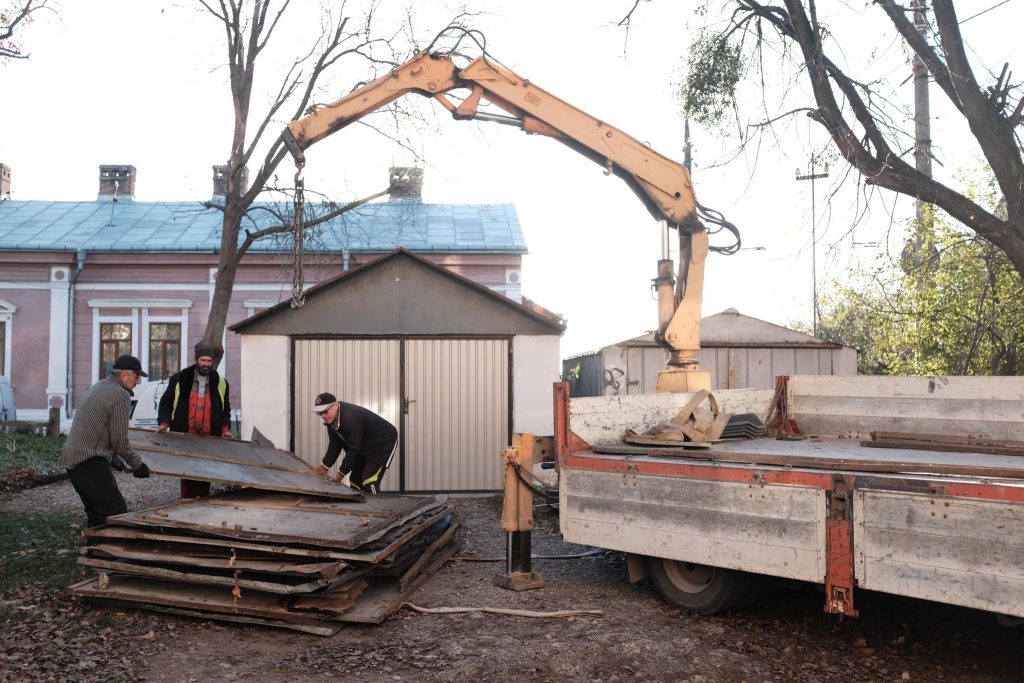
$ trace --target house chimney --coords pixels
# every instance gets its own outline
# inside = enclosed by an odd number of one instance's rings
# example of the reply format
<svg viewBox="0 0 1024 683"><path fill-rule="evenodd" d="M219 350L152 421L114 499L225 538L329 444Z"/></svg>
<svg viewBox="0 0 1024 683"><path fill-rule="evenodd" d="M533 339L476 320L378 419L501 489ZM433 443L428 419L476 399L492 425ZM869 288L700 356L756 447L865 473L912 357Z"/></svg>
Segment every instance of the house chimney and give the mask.
<svg viewBox="0 0 1024 683"><path fill-rule="evenodd" d="M97 201L133 201L135 194L136 168L131 165L100 165L99 190Z"/></svg>
<svg viewBox="0 0 1024 683"><path fill-rule="evenodd" d="M0 164L0 201L11 199L10 193L11 191L11 168L3 164Z"/></svg>
<svg viewBox="0 0 1024 683"><path fill-rule="evenodd" d="M389 201L403 201L422 202L423 169L414 167L390 167L390 185L391 189Z"/></svg>
<svg viewBox="0 0 1024 683"><path fill-rule="evenodd" d="M213 165L213 200L223 200L227 193L227 186L230 169L229 165ZM242 170L240 193L245 193L248 189L248 178L249 172L247 167Z"/></svg>

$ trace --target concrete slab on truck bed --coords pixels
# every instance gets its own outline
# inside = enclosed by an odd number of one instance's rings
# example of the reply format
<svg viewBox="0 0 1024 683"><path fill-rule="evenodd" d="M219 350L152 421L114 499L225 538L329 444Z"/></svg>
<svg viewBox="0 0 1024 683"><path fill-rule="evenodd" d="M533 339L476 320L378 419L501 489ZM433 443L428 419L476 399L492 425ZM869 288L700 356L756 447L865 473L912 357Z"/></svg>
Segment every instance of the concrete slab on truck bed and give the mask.
<svg viewBox="0 0 1024 683"><path fill-rule="evenodd" d="M592 452L598 454L636 457L675 458L839 471L893 473L919 473L1013 479L1024 479L1024 457L970 452L953 453L928 450L885 448L863 448L857 440L833 438L819 438L794 441L771 439L756 439L717 442L711 449L698 451L669 447L651 447L633 446L621 443L592 445Z"/></svg>

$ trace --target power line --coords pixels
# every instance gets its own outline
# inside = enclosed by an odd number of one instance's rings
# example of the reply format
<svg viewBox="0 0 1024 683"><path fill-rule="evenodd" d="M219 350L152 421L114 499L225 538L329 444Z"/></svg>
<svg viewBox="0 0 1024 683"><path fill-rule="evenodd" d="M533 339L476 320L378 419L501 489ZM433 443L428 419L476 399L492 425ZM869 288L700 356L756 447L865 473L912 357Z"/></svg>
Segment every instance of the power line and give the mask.
<svg viewBox="0 0 1024 683"><path fill-rule="evenodd" d="M960 26L965 23L986 13L1003 5L1011 0L1003 0L998 3L959 22Z"/></svg>

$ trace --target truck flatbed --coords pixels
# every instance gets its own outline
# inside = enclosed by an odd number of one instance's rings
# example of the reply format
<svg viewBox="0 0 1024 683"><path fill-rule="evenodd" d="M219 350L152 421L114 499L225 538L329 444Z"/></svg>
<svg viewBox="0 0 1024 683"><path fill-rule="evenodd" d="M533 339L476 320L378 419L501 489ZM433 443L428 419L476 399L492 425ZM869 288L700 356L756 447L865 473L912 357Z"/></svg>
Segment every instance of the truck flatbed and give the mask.
<svg viewBox="0 0 1024 683"><path fill-rule="evenodd" d="M832 437L814 437L800 440L782 440L770 438L727 440L715 443L710 449L692 450L676 447L637 446L620 443L592 444L591 454L657 458L684 458L688 460L782 466L809 470L820 469L839 472L859 473L918 473L1018 480L1024 486L1024 456L995 454L969 451L952 453L933 450L905 448L863 447L860 440Z"/></svg>
<svg viewBox="0 0 1024 683"><path fill-rule="evenodd" d="M751 575L765 575L825 584L825 611L856 616L854 590L866 589L955 604L1024 619L1024 456L981 452L947 452L925 448L869 448L861 444L876 429L919 434L949 434L952 438L1024 441L1024 378L790 378L787 414L806 432L824 435L800 440L755 439L720 442L706 449L636 446L617 441L627 428L639 431L673 418L688 395L635 396L572 400L556 385L556 451L560 476L560 525L566 541L622 551L630 555L631 579L644 574L631 571L641 563L666 598L687 609L703 613L737 606ZM718 401L728 412L765 414L770 396L755 390L715 393Z"/></svg>

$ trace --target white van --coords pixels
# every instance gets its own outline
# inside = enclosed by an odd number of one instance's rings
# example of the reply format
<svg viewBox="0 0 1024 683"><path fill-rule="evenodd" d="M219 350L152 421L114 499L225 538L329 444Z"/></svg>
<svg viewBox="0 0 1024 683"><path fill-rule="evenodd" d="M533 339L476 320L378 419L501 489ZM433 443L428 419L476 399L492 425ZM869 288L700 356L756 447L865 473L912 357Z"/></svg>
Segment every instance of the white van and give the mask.
<svg viewBox="0 0 1024 683"><path fill-rule="evenodd" d="M17 419L17 415L12 388L8 379L6 376L0 375L0 422L15 422Z"/></svg>
<svg viewBox="0 0 1024 683"><path fill-rule="evenodd" d="M129 423L129 427L150 430L155 430L158 426L158 413L159 403L168 385L168 380L162 380L142 382L134 388L133 393Z"/></svg>

